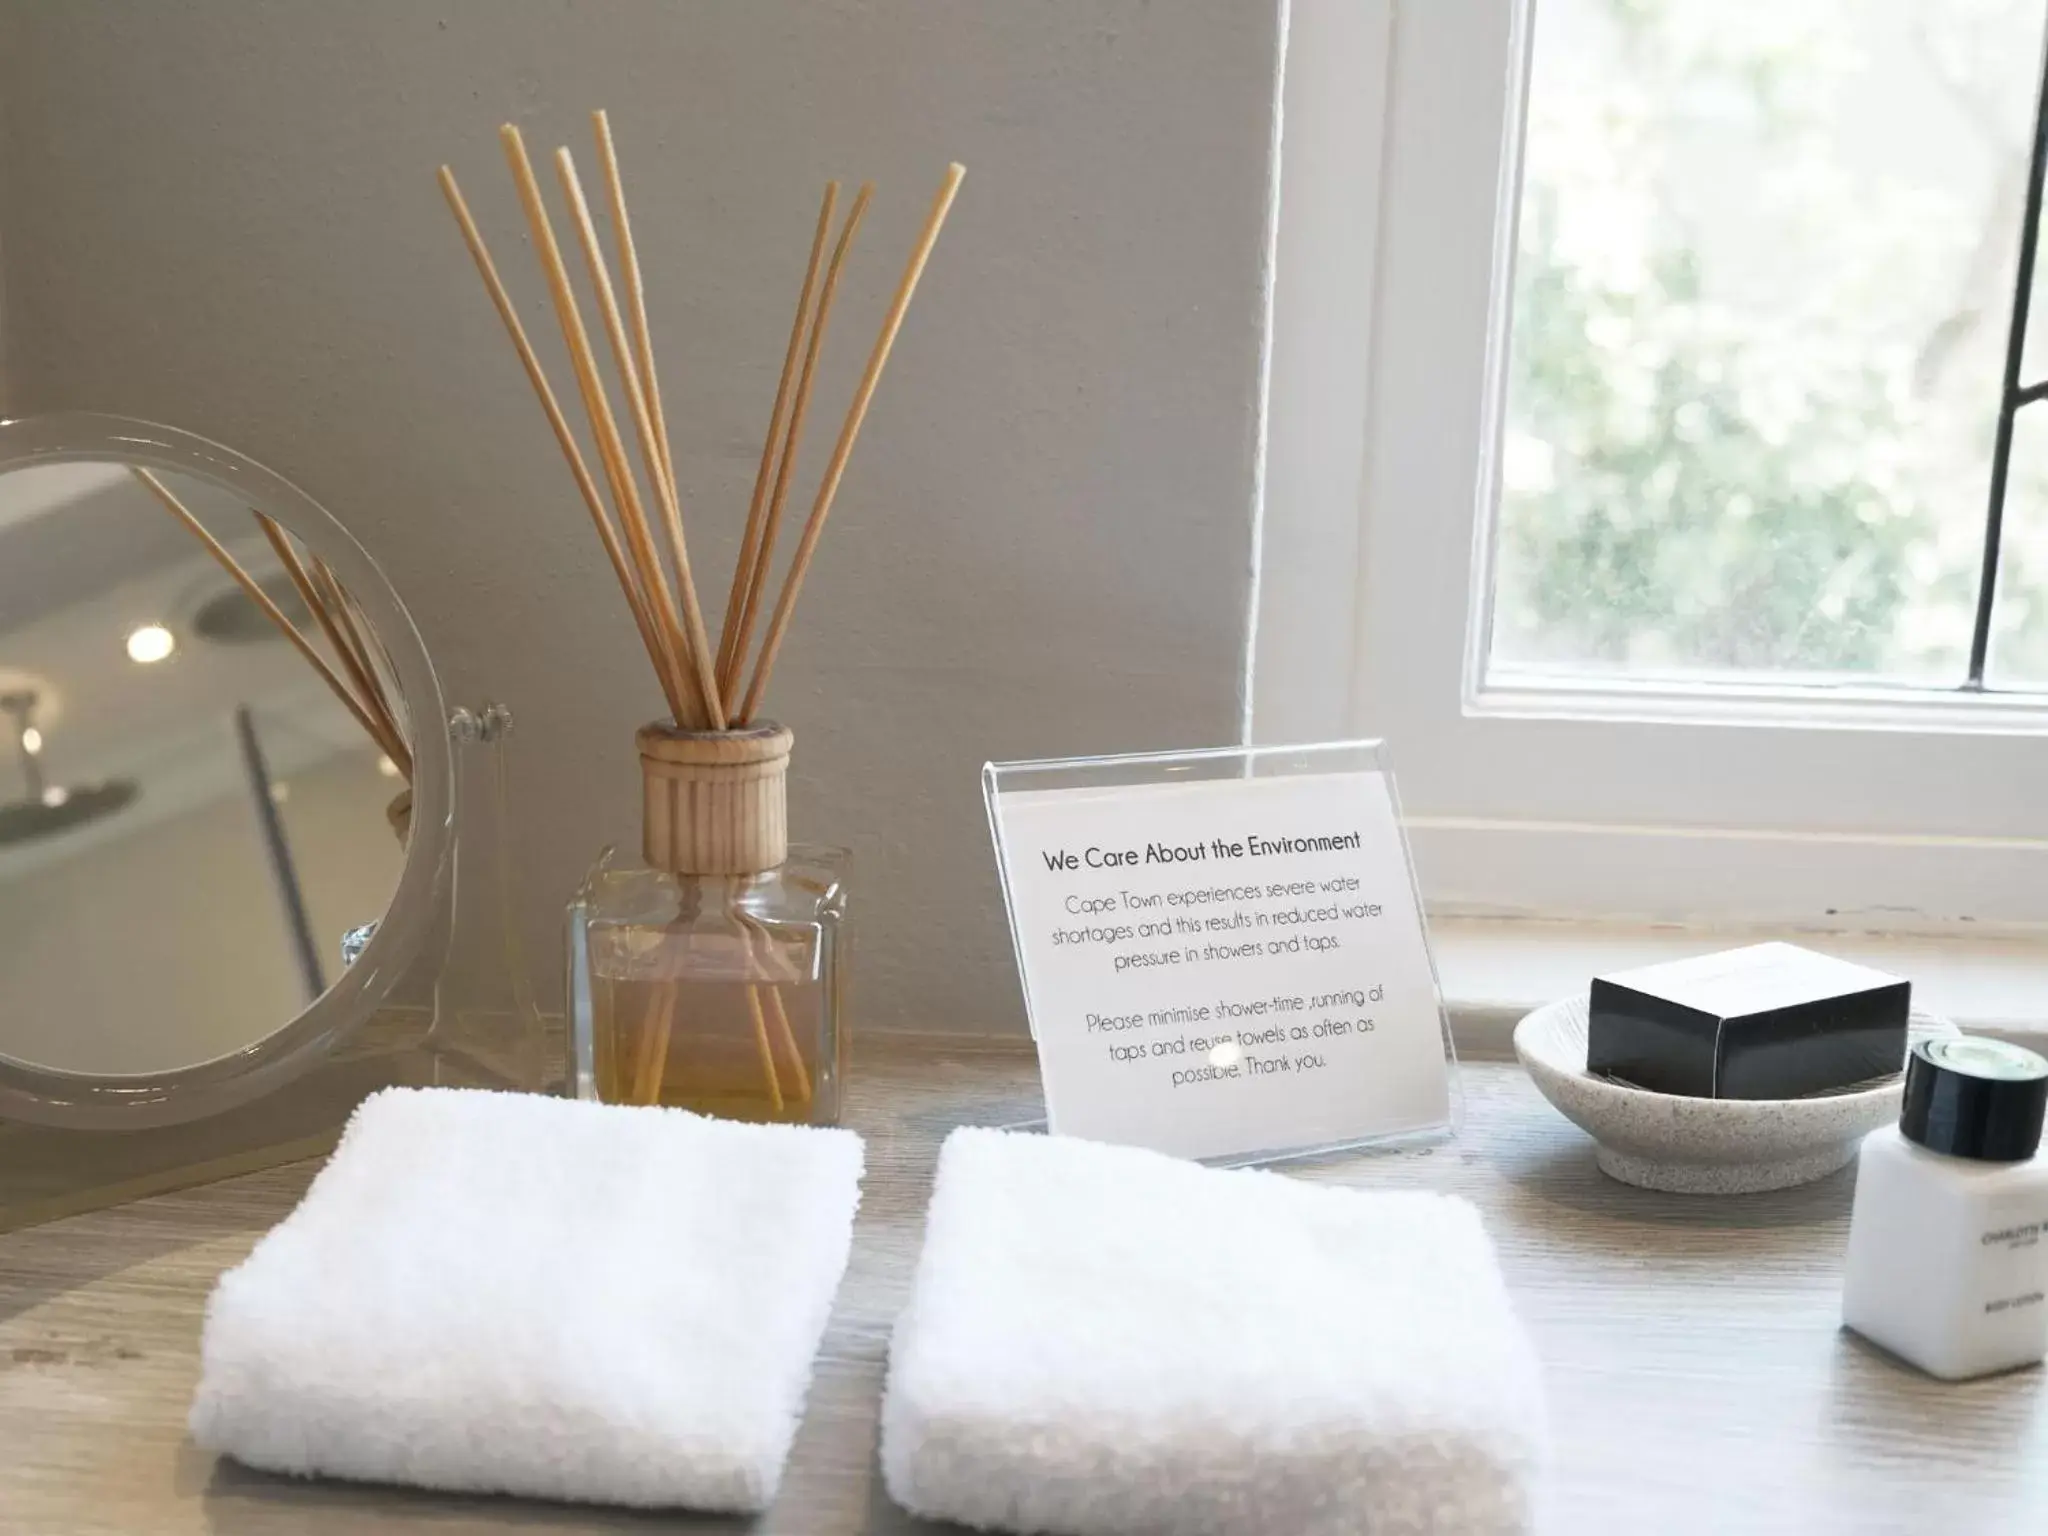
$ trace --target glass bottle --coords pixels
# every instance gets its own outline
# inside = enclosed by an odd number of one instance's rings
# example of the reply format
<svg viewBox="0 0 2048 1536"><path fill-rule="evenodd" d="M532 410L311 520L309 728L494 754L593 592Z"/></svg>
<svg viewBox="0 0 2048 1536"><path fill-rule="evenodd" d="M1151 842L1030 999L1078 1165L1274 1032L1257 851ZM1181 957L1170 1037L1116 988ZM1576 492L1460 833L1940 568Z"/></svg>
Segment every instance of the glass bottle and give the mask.
<svg viewBox="0 0 2048 1536"><path fill-rule="evenodd" d="M2040 1362L2048 1351L2048 1162L2038 1152L2048 1106L2048 1058L2000 1039L1968 1036L1918 1041L1909 1054L1900 1123L1868 1136L1860 1152L1845 1276L1844 1321L1848 1327L1937 1378L1960 1380Z"/></svg>
<svg viewBox="0 0 2048 1536"><path fill-rule="evenodd" d="M792 739L786 728L766 723L734 732L690 732L656 724L639 732L644 785L643 842L647 868L617 867L606 849L567 910L572 1092L606 1102L667 1105L736 1119L828 1124L838 1121L842 1075L848 854L840 849L787 845L785 773Z"/></svg>

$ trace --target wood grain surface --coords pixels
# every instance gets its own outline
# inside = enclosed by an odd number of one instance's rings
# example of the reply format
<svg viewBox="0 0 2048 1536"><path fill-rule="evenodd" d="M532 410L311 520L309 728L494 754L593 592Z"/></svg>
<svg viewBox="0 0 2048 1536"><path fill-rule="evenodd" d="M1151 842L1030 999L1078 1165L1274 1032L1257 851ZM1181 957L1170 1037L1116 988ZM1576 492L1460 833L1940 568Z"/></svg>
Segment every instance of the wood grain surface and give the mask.
<svg viewBox="0 0 2048 1536"><path fill-rule="evenodd" d="M1612 1183L1595 1170L1589 1141L1546 1107L1511 1064L1484 1062L1465 1064L1466 1126L1457 1141L1422 1151L1351 1156L1295 1167L1297 1176L1371 1186L1424 1186L1465 1194L1484 1211L1514 1293L1545 1362L1556 1446L1540 1528L1567 1533L2048 1533L2048 1413L2039 1369L1956 1387L1925 1380L1838 1330L1839 1281L1852 1174L1784 1194L1707 1199L1648 1194ZM0 1237L0 1531L39 1533L294 1533L737 1530L818 1535L935 1531L891 1506L875 1465L875 1417L888 1330L906 1291L935 1149L954 1124L1012 1124L1038 1113L1034 1069L1018 1042L872 1037L852 1072L848 1121L869 1136L869 1171L856 1245L780 1501L759 1522L649 1515L283 1479L248 1471L196 1451L183 1434L201 1313L211 1282L294 1204L312 1173L305 1163Z"/></svg>

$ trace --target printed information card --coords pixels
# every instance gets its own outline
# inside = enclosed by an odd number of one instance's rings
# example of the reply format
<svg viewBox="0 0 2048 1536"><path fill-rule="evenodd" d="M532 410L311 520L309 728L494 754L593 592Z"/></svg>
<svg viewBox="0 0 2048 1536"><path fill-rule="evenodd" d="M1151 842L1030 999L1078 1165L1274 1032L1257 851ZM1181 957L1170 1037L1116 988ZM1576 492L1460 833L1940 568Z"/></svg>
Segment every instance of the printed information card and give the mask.
<svg viewBox="0 0 2048 1536"><path fill-rule="evenodd" d="M1386 773L1375 769L1039 789L992 784L991 808L1052 1131L1203 1159L1285 1152L1447 1127L1450 1119L1450 1078L1439 1000L1401 828Z"/></svg>

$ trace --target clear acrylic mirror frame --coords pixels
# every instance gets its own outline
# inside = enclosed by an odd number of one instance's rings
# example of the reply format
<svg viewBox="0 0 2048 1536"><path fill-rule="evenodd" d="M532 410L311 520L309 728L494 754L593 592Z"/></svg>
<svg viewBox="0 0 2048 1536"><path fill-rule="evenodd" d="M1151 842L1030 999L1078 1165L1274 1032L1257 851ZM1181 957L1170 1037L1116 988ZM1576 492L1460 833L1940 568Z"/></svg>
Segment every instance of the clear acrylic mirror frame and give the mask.
<svg viewBox="0 0 2048 1536"><path fill-rule="evenodd" d="M52 1071L0 1054L0 1118L78 1129L119 1130L186 1122L249 1103L287 1084L324 1059L384 1003L429 934L453 849L453 768L443 695L422 638L382 571L341 523L292 482L235 451L179 429L97 413L60 413L0 422L0 475L24 467L110 460L211 481L277 521L332 567L360 604L388 655L414 732L413 814L405 860L388 909L360 958L305 1010L253 1045L193 1066L135 1076L92 1076Z"/></svg>

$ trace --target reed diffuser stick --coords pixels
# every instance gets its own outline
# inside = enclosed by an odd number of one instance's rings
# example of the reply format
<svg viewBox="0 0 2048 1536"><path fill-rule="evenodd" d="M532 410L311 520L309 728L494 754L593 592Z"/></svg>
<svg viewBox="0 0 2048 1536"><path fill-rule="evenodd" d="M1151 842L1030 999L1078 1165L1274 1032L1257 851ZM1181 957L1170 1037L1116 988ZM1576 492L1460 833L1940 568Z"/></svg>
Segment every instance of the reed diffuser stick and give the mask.
<svg viewBox="0 0 2048 1536"><path fill-rule="evenodd" d="M805 1067L775 986L749 983L745 991L763 1070L763 1081L775 1114L782 1114L790 1096L782 1088L768 1021L771 1015L779 1024L779 1035L790 1057L797 1102L808 1105L813 1095ZM635 1104L658 1104L669 1055L680 991L673 982L662 983L655 988L641 1026L628 1099ZM769 1009L764 1012L762 992L769 994Z"/></svg>
<svg viewBox="0 0 2048 1536"><path fill-rule="evenodd" d="M743 934L748 968L764 979L747 984L750 1009L759 1013L764 996L766 1001L765 1026L770 1036L788 1054L794 1085L792 1096L802 1105L807 1105L813 1096L809 1074L782 1001L780 985L772 977L777 968L787 972L787 965L778 958L772 938L765 923L737 909L734 915Z"/></svg>
<svg viewBox="0 0 2048 1536"><path fill-rule="evenodd" d="M390 757L409 781L412 771L412 758L403 743L388 733L357 700L348 687L244 567L153 472L131 465L131 473L194 535L242 590L293 644L370 737Z"/></svg>
<svg viewBox="0 0 2048 1536"><path fill-rule="evenodd" d="M587 200L570 151L563 147L556 152L557 171L585 257L593 289L638 438L646 475L664 514L695 677L712 730L725 730L726 721L690 562L666 434L655 419L648 383L652 376L652 351L643 310L636 315L638 358L631 348ZM601 154L605 155L621 249L621 265L630 289L637 280L637 265L631 253L630 224L605 121L597 122ZM662 1007L642 1065L648 1091L658 1097L671 1039L673 998ZM784 1103L757 990L749 985L748 996L772 1105L779 1116Z"/></svg>
<svg viewBox="0 0 2048 1536"><path fill-rule="evenodd" d="M798 454L817 365L825 341L843 266L873 194L873 183L861 186L837 241L814 316L776 473L774 486L758 552L749 579L730 660L730 674L724 681L730 714L737 716L736 704L754 622L772 570L772 555Z"/></svg>
<svg viewBox="0 0 2048 1536"><path fill-rule="evenodd" d="M661 453L663 472L673 498L677 494L672 452L655 365L641 269L634 240L616 148L606 111L599 109L591 113L593 133L606 186L628 313L631 319L639 373Z"/></svg>
<svg viewBox="0 0 2048 1536"><path fill-rule="evenodd" d="M685 716L681 693L665 660L659 633L584 457L451 171L445 164L439 171L440 184L468 248L554 434L614 572L674 718L680 722Z"/></svg>
<svg viewBox="0 0 2048 1536"><path fill-rule="evenodd" d="M939 235L966 170L957 162L950 165L908 262L832 454L809 519L787 575L738 718L742 722L752 720L772 671L802 584L869 405L925 265Z"/></svg>
<svg viewBox="0 0 2048 1536"><path fill-rule="evenodd" d="M778 1117L785 1113L786 1101L781 1089L780 1081L757 989L749 986L747 994L757 1047L770 1095L772 1109Z"/></svg>
<svg viewBox="0 0 2048 1536"><path fill-rule="evenodd" d="M723 622L716 672L722 694L730 693L733 651L741 606L759 557L763 519L767 508L767 494L793 382L840 187L835 179L826 185L759 462Z"/></svg>
<svg viewBox="0 0 2048 1536"><path fill-rule="evenodd" d="M863 184L824 262L841 186L829 182L816 223L715 648L699 600L652 341L645 281L609 118L599 110L591 121L616 253L608 259L571 151L558 148L554 159L625 406L620 422L520 131L508 123L499 132L584 406L610 505L592 474L447 168L440 171L444 193L584 498L682 735L657 724L641 730L645 846L651 863L678 876L680 893L704 893L698 881L749 874L777 864L787 849L783 784L790 737L781 727L734 730L755 715L876 387L964 171L951 165L900 280L831 455L747 681L754 631L776 569L776 542L798 463L809 406L843 269L874 192ZM775 1116L813 1101L814 1085L775 975L791 973L772 956L753 958L741 983L766 1097ZM607 1066L609 1089L638 1102L661 1103L684 981L673 977L646 987L637 1037L621 1019ZM758 763L760 774L729 778L710 770ZM691 1084L682 1092L725 1092L730 1084ZM657 548L656 518L667 547Z"/></svg>
<svg viewBox="0 0 2048 1536"><path fill-rule="evenodd" d="M673 681L676 699L688 707L677 710L678 724L700 729L709 723L691 680L695 670L686 663L688 646L635 482L540 190L517 127L508 123L501 128L501 139L551 292L558 319L585 404L661 652L662 663Z"/></svg>
<svg viewBox="0 0 2048 1536"><path fill-rule="evenodd" d="M660 1103L660 1087L665 1073L674 1013L678 999L676 982L664 980L651 987L646 1013L639 1032L626 1099L628 1103L652 1105Z"/></svg>
<svg viewBox="0 0 2048 1536"><path fill-rule="evenodd" d="M771 1087L771 1100L777 1113L783 1113L785 1100L780 1087L779 1075L759 987L750 985L747 990L747 1000L755 1035ZM805 1089L804 1097L808 1099L808 1086L800 1057L795 1064L797 1080Z"/></svg>
<svg viewBox="0 0 2048 1536"><path fill-rule="evenodd" d="M683 659L691 671L710 730L725 730L726 716L713 674L710 648L690 562L681 511L666 466L666 446L659 440L635 364L592 218L569 150L556 150L556 167L585 255L602 320L613 351L649 481L663 514L685 629Z"/></svg>
<svg viewBox="0 0 2048 1536"><path fill-rule="evenodd" d="M801 1105L808 1106L814 1096L810 1076L798 1046L783 1002L780 987L767 983L762 989L767 999L770 1021L776 1036L781 1041L791 1060L791 1067L799 1087L798 1099Z"/></svg>

